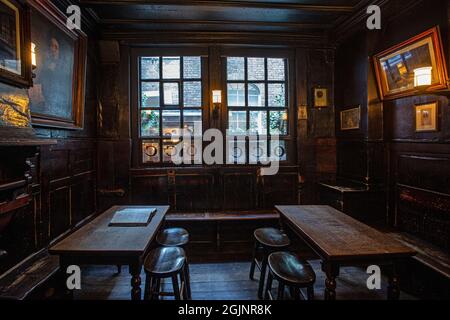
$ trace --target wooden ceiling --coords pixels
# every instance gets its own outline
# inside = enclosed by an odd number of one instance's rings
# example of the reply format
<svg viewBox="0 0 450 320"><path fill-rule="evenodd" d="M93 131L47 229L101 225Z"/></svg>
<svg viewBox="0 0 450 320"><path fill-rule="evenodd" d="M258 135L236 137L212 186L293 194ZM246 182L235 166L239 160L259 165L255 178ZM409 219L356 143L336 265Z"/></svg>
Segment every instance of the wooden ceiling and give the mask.
<svg viewBox="0 0 450 320"><path fill-rule="evenodd" d="M272 35L276 34L282 37L327 37L337 26L368 5L369 1L353 0L80 0L81 4L95 12L104 34L177 33L206 33L210 34L231 33L238 33L255 34L263 37L265 33Z"/></svg>

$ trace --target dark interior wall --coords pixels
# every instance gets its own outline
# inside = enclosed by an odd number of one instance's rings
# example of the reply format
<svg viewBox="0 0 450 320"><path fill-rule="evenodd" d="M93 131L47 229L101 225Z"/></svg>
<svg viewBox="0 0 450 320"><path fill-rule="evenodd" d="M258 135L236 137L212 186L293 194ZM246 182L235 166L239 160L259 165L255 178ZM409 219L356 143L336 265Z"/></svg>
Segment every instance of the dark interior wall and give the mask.
<svg viewBox="0 0 450 320"><path fill-rule="evenodd" d="M192 212L215 210L273 209L274 204L297 204L299 200L303 203L314 203L316 199L315 184L318 179L328 179L335 174L335 166L334 111L332 107L318 110L309 107L309 120L297 121L296 134L298 157L293 151L293 163L283 167L278 175L271 177L258 177L258 168L243 166L204 167L198 168L140 168L132 163L133 136L131 119L132 103L130 93L130 52L134 46L162 46L167 45L165 40L144 42L118 41L110 37L101 43L101 77L99 123L98 134L98 160L99 206L103 209L117 203L150 204L169 203L173 211ZM297 120L297 106L304 105L312 106L312 89L317 86L329 87L331 95L331 106L333 101L334 50L317 48L297 48L284 46L280 50L289 50L293 56L293 76L290 80L290 85L294 91L292 120ZM220 51L224 46L216 43L213 45L201 43L197 44L179 42L171 46L182 48L187 46L204 47L209 53L209 87L217 87L221 80L221 70ZM227 43L226 47L234 47L244 50L259 45L248 38L246 43ZM302 183L299 191L299 178Z"/></svg>
<svg viewBox="0 0 450 320"><path fill-rule="evenodd" d="M373 66L369 59L374 55L437 25L440 29L448 66L448 1L421 1L414 9L403 12L401 1L395 1L391 4L395 12L392 17L384 19L381 31L365 31L355 35L345 41L337 50L336 93L336 125L340 125L339 110L345 107L358 104L362 105L362 126L359 132L340 133L337 129L338 161L338 175L343 178L356 180L369 185L380 183L385 187L388 206L389 221L402 230L413 233L448 249L449 245L449 225L450 169L448 165L450 157L449 123L450 111L447 92L409 97L381 102L375 90L373 76ZM439 101L439 131L430 133L416 133L415 128L415 104Z"/></svg>
<svg viewBox="0 0 450 320"><path fill-rule="evenodd" d="M97 63L98 59L96 34L83 20L82 30L88 34L88 51L86 75L85 114L83 130L63 130L52 128L44 128L34 127L37 135L44 138L57 139L57 145L45 146L34 149L35 156L30 159L33 166L32 202L26 207L15 212L11 223L0 236L0 247L7 250L9 254L7 261L0 266L0 273L31 254L45 247L52 241L73 228L83 220L96 212L96 144L95 140L96 134L97 82ZM0 94L28 95L27 90L15 88L4 84L0 84ZM67 5L65 1L54 1L64 13ZM1 157L8 157L10 154L3 154L3 148Z"/></svg>

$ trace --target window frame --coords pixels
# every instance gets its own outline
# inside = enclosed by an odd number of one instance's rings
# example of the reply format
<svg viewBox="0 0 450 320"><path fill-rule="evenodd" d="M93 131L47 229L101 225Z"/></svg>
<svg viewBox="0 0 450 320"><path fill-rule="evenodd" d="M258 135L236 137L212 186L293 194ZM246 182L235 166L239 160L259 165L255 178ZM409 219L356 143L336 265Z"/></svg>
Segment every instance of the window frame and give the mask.
<svg viewBox="0 0 450 320"><path fill-rule="evenodd" d="M250 111L273 111L277 110L282 111L286 110L288 117L287 125L288 135L280 135L280 141L285 141L286 160L279 161L281 166L294 164L297 158L296 137L295 116L296 118L295 97L295 54L292 50L264 48L232 48L226 47L221 52L222 76L223 98L224 96L223 111L223 119L222 127L226 133L229 126L229 111L246 111L247 117L247 128L250 128ZM268 89L268 84L273 83L280 83L284 81L272 80L268 80L267 63L265 60L265 80L248 80L248 66L247 59L244 60L244 80L227 80L227 57L262 58L270 59L271 58L278 58L285 59L285 99L287 100L284 107L269 107L269 103L268 98L269 94ZM228 107L228 83L244 83L245 91L245 102L246 106L234 106ZM265 83L265 97L267 106L248 106L248 89L249 84L257 84L260 83ZM246 166L259 166L259 164L250 164L249 143L246 138ZM269 112L267 112L267 130L270 138L270 125ZM242 162L238 165L245 165Z"/></svg>
<svg viewBox="0 0 450 320"><path fill-rule="evenodd" d="M173 163L164 161L163 149L165 140L171 139L163 134L163 111L180 111L180 124L182 125L184 120L183 118L184 110L200 110L202 114L202 133L209 128L209 106L210 102L209 87L209 64L208 49L203 47L195 48L150 47L136 47L130 49L130 90L131 122L132 152L132 162L135 167L149 168L156 167L175 167ZM160 112L159 125L159 135L145 137L141 135L141 110L157 110ZM149 107L141 108L141 82L159 82L160 103L158 107ZM201 82L201 90L202 94L200 107L184 107L184 94L182 86L182 82ZM160 57L160 62L159 79L151 79L141 80L140 67L140 57ZM183 56L199 56L201 59L201 79L184 79L183 70ZM180 57L180 79L163 79L162 57ZM142 146L144 141L155 141L156 139L159 143L160 161L156 162L144 162ZM179 105L166 105L164 100L163 89L163 83L177 83L179 87ZM201 166L192 164L191 166Z"/></svg>

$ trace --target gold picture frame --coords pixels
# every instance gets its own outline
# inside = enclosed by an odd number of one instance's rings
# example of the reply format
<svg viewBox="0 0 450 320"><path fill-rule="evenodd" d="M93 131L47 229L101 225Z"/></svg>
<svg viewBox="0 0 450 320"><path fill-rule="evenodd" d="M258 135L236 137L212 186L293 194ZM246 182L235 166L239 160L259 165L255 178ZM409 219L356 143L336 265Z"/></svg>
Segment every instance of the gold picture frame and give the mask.
<svg viewBox="0 0 450 320"><path fill-rule="evenodd" d="M299 120L308 120L308 113L307 106L301 106L300 105L299 110L298 116Z"/></svg>
<svg viewBox="0 0 450 320"><path fill-rule="evenodd" d="M358 107L341 111L340 115L341 129L342 131L355 130L360 129L361 117L361 108L359 105Z"/></svg>
<svg viewBox="0 0 450 320"><path fill-rule="evenodd" d="M422 92L420 88L415 87L414 78L414 70L425 67L432 67L432 84L425 89L430 92L447 88L448 75L439 27L435 27L408 40L378 54L374 56L375 71L379 90L382 100L390 100L402 97L418 94Z"/></svg>
<svg viewBox="0 0 450 320"><path fill-rule="evenodd" d="M415 105L415 128L416 132L434 132L438 131L438 102L434 102L430 103L422 104Z"/></svg>
<svg viewBox="0 0 450 320"><path fill-rule="evenodd" d="M324 88L315 88L314 91L314 107L317 108L324 108L328 107L328 89Z"/></svg>

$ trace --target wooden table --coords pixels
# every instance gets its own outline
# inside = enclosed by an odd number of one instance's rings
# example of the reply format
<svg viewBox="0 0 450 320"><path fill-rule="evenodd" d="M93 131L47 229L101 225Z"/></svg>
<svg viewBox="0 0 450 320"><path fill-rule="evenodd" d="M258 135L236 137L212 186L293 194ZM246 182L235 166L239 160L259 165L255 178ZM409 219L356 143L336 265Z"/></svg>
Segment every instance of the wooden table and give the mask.
<svg viewBox="0 0 450 320"><path fill-rule="evenodd" d="M415 255L415 251L405 246L390 236L374 229L329 206L277 206L276 208L280 213L282 224L286 225L305 241L319 256L322 260L322 268L326 275L325 300L336 300L336 279L339 275L340 266L367 266L371 265L388 266L389 278L388 299L399 299L400 294L395 265L400 261Z"/></svg>
<svg viewBox="0 0 450 320"><path fill-rule="evenodd" d="M169 209L169 206L153 206L147 208L155 208L158 210L147 227L110 227L108 226L115 213L120 209L131 208L130 206L116 206L111 208L78 230L50 248L48 253L60 256L60 269L64 278L68 276L65 273L69 265L129 265L129 271L132 276L131 283L131 298L134 300L141 300L141 280L140 276L143 260L149 248L164 220L165 216Z"/></svg>

